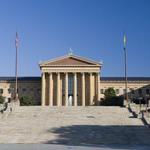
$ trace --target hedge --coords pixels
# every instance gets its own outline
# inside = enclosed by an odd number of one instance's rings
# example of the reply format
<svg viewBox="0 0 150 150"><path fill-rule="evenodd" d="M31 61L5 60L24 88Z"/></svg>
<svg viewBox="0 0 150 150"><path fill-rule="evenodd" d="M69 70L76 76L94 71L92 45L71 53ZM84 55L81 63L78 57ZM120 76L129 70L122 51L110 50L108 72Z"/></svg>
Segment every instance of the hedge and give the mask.
<svg viewBox="0 0 150 150"><path fill-rule="evenodd" d="M0 96L0 104L3 104L5 100L6 99L2 96Z"/></svg>
<svg viewBox="0 0 150 150"><path fill-rule="evenodd" d="M35 103L33 99L34 98L32 98L28 96L24 96L20 98L20 105L23 106L31 106L35 105Z"/></svg>
<svg viewBox="0 0 150 150"><path fill-rule="evenodd" d="M124 98L121 96L115 96L113 97L108 98L104 99L103 98L100 102L100 105L105 106L119 106L123 107L124 103Z"/></svg>

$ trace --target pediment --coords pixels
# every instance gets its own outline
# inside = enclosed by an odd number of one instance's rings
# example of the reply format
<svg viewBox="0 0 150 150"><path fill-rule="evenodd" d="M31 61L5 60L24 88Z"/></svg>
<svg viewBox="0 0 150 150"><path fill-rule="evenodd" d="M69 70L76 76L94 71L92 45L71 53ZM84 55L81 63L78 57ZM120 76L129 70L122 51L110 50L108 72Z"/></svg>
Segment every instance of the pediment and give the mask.
<svg viewBox="0 0 150 150"><path fill-rule="evenodd" d="M40 66L100 66L101 64L97 62L81 57L73 55L68 55L63 57L57 58L53 60L46 61L41 63Z"/></svg>

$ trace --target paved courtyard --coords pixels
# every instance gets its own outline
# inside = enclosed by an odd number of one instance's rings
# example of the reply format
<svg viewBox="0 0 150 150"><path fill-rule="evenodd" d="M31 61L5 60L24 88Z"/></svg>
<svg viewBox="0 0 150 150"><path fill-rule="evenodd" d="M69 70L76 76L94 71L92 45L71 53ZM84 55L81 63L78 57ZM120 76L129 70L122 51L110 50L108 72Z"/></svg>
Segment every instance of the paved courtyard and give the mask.
<svg viewBox="0 0 150 150"><path fill-rule="evenodd" d="M150 138L150 129L143 125L140 119L135 118L130 114L126 108L114 107L52 107L43 107L37 106L35 107L20 107L10 114L0 115L0 143L32 143L59 144L70 146L76 145L81 146L91 146L119 144L128 145L134 145L138 144L142 145L146 144L150 144L149 140Z"/></svg>

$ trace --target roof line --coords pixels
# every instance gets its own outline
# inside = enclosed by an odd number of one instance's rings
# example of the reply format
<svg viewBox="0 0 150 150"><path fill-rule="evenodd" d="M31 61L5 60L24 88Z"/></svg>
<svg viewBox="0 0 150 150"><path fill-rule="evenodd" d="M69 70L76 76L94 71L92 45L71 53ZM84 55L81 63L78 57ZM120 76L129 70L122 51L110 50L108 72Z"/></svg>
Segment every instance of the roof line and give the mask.
<svg viewBox="0 0 150 150"><path fill-rule="evenodd" d="M49 61L44 61L39 64L41 66L46 64L47 63L48 63L61 60L62 59L69 58L73 57L72 58L80 59L78 60L84 61L89 63L93 63L98 65L102 65L102 63L100 62L94 61L90 59L88 59L84 57L83 57L76 55L72 54L70 55L66 55L52 59L48 60Z"/></svg>
<svg viewBox="0 0 150 150"><path fill-rule="evenodd" d="M41 76L22 76L18 77L18 80L25 81L30 80L31 82L31 80L35 81L36 80L37 81L41 79ZM124 81L125 77L100 77L101 81ZM150 81L150 77L128 77L128 81ZM8 81L15 80L15 76L0 76L0 80L2 81L3 80Z"/></svg>

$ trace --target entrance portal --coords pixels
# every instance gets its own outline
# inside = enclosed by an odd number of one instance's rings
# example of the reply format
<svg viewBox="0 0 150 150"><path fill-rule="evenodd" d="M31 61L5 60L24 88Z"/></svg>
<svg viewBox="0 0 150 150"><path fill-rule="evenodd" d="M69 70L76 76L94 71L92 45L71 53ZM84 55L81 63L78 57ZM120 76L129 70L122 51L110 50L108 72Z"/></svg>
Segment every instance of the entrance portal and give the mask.
<svg viewBox="0 0 150 150"><path fill-rule="evenodd" d="M68 79L68 105L71 106L73 105L73 75L71 74L69 74Z"/></svg>
<svg viewBox="0 0 150 150"><path fill-rule="evenodd" d="M68 99L68 106L72 106L73 104L72 100L73 100L72 96L70 95Z"/></svg>

